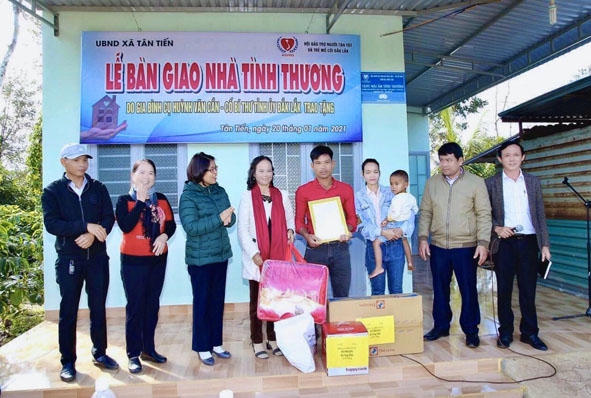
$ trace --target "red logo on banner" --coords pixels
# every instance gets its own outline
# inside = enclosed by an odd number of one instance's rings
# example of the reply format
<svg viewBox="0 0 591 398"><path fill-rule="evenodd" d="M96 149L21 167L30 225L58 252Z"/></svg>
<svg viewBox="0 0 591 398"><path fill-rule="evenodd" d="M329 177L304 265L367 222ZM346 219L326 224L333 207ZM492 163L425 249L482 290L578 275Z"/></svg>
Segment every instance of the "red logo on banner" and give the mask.
<svg viewBox="0 0 591 398"><path fill-rule="evenodd" d="M277 41L277 45L279 49L282 53L294 53L298 46L298 42L296 38L294 37L280 37Z"/></svg>

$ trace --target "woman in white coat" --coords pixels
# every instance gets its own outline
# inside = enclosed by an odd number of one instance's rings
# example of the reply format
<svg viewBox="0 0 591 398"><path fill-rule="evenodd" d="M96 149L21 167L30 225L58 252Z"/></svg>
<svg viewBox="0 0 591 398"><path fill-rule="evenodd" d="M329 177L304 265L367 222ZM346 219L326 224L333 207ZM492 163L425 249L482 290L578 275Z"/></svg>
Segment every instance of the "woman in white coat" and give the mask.
<svg viewBox="0 0 591 398"><path fill-rule="evenodd" d="M279 356L283 355L277 346L273 323L267 321L266 328L267 345L263 344L263 322L257 318L257 302L262 263L268 259L284 260L288 242L293 243L294 239L294 212L287 193L273 186L274 171L271 159L266 156L258 156L252 160L248 173L247 190L242 194L238 212L238 236L240 245L242 249L242 277L249 280L250 294L250 300L249 307L251 340L256 358L265 359L269 357L266 349L270 349L274 355Z"/></svg>

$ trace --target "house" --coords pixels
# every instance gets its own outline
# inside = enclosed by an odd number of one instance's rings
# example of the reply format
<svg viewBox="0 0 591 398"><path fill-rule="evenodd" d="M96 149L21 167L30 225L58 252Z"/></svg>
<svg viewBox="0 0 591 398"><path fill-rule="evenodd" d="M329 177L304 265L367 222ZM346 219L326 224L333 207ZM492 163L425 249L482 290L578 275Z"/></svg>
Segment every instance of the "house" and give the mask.
<svg viewBox="0 0 591 398"><path fill-rule="evenodd" d="M68 0L65 4L52 0L44 3L43 26L44 81L43 100L43 155L44 184L58 178L63 171L57 159L60 147L67 143L80 141L80 132L95 126L94 106L114 105L116 92L120 105L121 119L130 122L124 134L147 142L153 133L127 120L137 105L159 105L160 101L125 101L117 89L98 91L82 102L81 81L107 75L106 65L124 62L145 66L144 85L136 90L138 96L162 89L151 84L149 67L155 61L144 53L131 57L131 48L155 48L153 54L164 57L172 47L169 32L210 33L209 47L200 52L176 51L187 56L214 56L220 52L219 37L223 32L289 34L358 35L363 50L360 62L361 72L404 74L404 86L388 88L405 101L362 103L362 142L340 142L333 146L337 164L336 177L348 182L358 190L363 187L360 166L364 158L372 157L380 160L383 184L387 184L385 176L395 169L408 169L411 183L410 190L420 202L425 181L430 177L429 158L428 113L435 112L581 45L590 37L588 7L575 0L561 0L558 23L548 25L548 8L535 0L527 0L517 5L488 0L473 4L461 1L445 2L431 0L410 5L400 0L381 4L345 2L341 7L331 7L325 2L312 2L303 9L295 2L250 5L236 8L225 0L203 6L198 1L183 7L170 3L146 6L137 1L98 6L85 0ZM225 187L233 204L237 204L244 187L249 160L260 154L271 156L276 167L276 180L291 194L299 184L312 179L308 154L315 142L294 143L192 142L124 143L118 136L106 142L93 142L89 173L107 184L113 200L129 190L129 171L134 161L148 156L158 164L158 189L167 194L175 210L184 183L186 165L193 153L202 151L213 154L220 167L219 183ZM184 261L184 234L180 229L170 241L169 265L161 301L164 306L190 304L192 295ZM54 277L54 238L46 233L44 239L45 308L50 313L58 313L59 293ZM230 231L234 257L229 267L226 303L248 301L248 286L241 277L238 244L235 231ZM353 278L352 295L367 293L367 278L363 263L363 241L356 239L352 248ZM87 68L82 65L82 55L91 47L110 47L110 59L102 64L89 62ZM111 260L111 275L118 275L120 231L115 227L107 242ZM122 307L126 304L120 278L112 277L106 306ZM142 118L151 121L159 117L158 129L169 132L179 126L147 108ZM102 40L87 42L88 48L82 48L81 36L89 32L103 32ZM174 99L196 102L200 99L187 90ZM526 14L531 28L519 35L510 35L520 27ZM412 290L412 275L405 275L405 291ZM221 61L232 64L236 55L230 54ZM188 132L173 131L178 138ZM108 74L123 80L124 75ZM41 6L36 2L31 13ZM250 53L242 58L250 61Z"/></svg>
<svg viewBox="0 0 591 398"><path fill-rule="evenodd" d="M118 125L118 115L120 106L116 102L116 95L111 96L106 95L92 105L92 127L99 127L103 129L111 128L115 129Z"/></svg>

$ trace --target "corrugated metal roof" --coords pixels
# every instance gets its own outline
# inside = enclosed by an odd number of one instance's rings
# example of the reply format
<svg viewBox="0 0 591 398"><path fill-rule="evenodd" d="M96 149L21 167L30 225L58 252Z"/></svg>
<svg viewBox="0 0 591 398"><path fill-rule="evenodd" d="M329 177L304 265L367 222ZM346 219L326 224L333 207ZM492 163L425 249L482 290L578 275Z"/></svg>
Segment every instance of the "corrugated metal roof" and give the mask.
<svg viewBox="0 0 591 398"><path fill-rule="evenodd" d="M515 142L521 139L530 140L585 127L591 124L591 75L544 94L500 113L499 116L503 122L536 123L566 123L562 125L535 126L509 138L501 143L485 151L466 161L465 164L478 163L496 163L496 153L499 147L506 142Z"/></svg>
<svg viewBox="0 0 591 398"><path fill-rule="evenodd" d="M283 0L38 0L36 5L56 13L67 10L94 11L156 12L169 11L197 12L302 13L324 13L327 17L327 33L342 13L350 14L399 15L403 17L404 33L404 45L408 105L437 111L486 89L575 48L591 40L591 1L573 0L555 0L557 7L557 24L549 25L549 0Z"/></svg>
<svg viewBox="0 0 591 398"><path fill-rule="evenodd" d="M502 112L499 115L503 122L540 122L544 123L551 122L591 122L591 76L589 76L534 98L524 103Z"/></svg>

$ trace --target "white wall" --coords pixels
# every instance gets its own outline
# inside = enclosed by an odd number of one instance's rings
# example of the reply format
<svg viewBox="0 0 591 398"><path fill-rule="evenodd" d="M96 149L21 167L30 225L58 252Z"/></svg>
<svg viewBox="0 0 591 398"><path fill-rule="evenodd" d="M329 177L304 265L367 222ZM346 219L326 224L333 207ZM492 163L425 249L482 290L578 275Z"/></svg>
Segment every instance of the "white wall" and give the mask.
<svg viewBox="0 0 591 398"><path fill-rule="evenodd" d="M79 141L80 93L80 48L82 31L202 31L325 33L325 14L296 14L156 13L102 13L61 12L60 17L60 36L54 37L51 29L44 27L43 38L43 116L43 167L44 185L60 177L63 171L58 160L59 149L66 143ZM375 157L380 161L384 174L398 168L408 169L408 142L406 105L388 105L365 104L362 109L364 134L363 157ZM333 34L359 34L361 38L362 71L404 71L402 34L381 38L380 34L401 28L401 18L392 16L343 15L332 29ZM250 159L247 144L190 144L187 151L187 162L195 152L202 151L213 155L220 166L219 182L227 191L234 206L238 205ZM171 241L166 280L161 300L162 305L190 304L192 300L191 288L184 260L184 233L180 225ZM240 251L235 227L229 232L234 256L230 261L225 302L248 302L248 285L241 277ZM122 235L116 225L108 239L108 250L110 257L111 282L107 302L108 307L124 307L125 299L119 273L119 242ZM55 279L54 265L56 256L53 246L54 237L45 232L45 306L47 310L59 309L59 291ZM412 291L412 280L410 274L405 280L404 291ZM80 306L87 307L84 296ZM352 264L357 268L363 264Z"/></svg>

